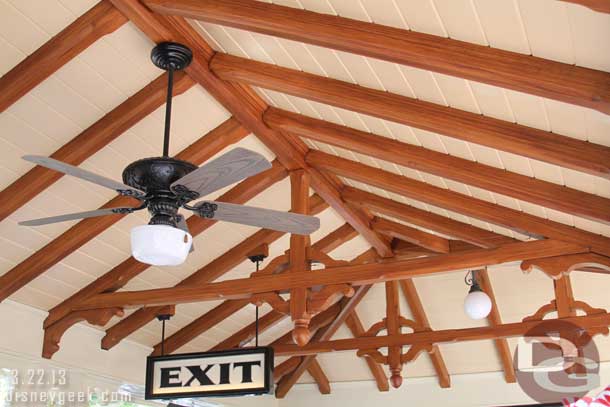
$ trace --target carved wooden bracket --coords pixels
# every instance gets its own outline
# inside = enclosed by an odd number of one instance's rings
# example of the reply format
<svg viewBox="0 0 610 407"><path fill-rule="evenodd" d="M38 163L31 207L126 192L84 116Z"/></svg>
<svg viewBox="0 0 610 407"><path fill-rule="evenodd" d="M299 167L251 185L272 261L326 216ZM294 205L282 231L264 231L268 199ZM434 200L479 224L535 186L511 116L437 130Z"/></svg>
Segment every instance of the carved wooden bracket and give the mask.
<svg viewBox="0 0 610 407"><path fill-rule="evenodd" d="M605 256L598 255L594 253L584 253L530 260L521 262L521 268L525 273L529 273L535 268L540 270L553 279L558 279L574 270L586 268L600 269L610 273L610 258Z"/></svg>
<svg viewBox="0 0 610 407"><path fill-rule="evenodd" d="M545 316L549 314L557 311L557 305L556 300L553 300L542 306L533 314L527 317L523 318L522 322L539 321L543 321ZM584 301L573 301L570 305L571 310L576 311L581 311L588 315L604 314L607 312L605 309L592 307ZM598 334L609 335L609 327L598 327L600 328L591 329L586 332L592 337Z"/></svg>
<svg viewBox="0 0 610 407"><path fill-rule="evenodd" d="M108 308L110 309L87 310L71 312L65 317L45 328L42 356L44 358L49 359L60 349L59 344L64 333L75 324L82 321L86 321L92 325L105 326L110 320L114 316L120 317L124 316L124 312L122 308Z"/></svg>

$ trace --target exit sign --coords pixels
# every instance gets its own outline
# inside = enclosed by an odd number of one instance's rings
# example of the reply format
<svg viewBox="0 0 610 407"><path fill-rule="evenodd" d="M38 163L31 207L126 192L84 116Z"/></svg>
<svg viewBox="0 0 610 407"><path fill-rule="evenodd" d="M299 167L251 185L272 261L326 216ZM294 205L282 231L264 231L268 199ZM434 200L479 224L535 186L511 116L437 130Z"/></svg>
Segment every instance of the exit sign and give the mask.
<svg viewBox="0 0 610 407"><path fill-rule="evenodd" d="M273 392L273 349L268 347L259 347L213 352L180 354L161 356L151 356L147 358L146 379L146 399L171 399L197 397L235 396L269 394Z"/></svg>

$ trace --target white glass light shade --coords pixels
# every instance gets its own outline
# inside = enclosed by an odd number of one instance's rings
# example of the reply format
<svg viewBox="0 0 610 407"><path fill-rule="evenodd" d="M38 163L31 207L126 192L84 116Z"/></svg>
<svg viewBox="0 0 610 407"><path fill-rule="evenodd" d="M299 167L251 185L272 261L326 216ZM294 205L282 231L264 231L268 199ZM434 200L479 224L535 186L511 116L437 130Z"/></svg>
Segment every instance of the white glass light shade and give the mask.
<svg viewBox="0 0 610 407"><path fill-rule="evenodd" d="M485 318L489 315L492 306L491 301L488 295L482 291L471 291L466 297L464 303L464 310L467 315L472 319L477 320Z"/></svg>
<svg viewBox="0 0 610 407"><path fill-rule="evenodd" d="M131 230L131 248L133 257L137 260L143 263L158 266L173 266L183 264L188 255L192 244L192 236L188 233L180 229L165 225L143 225L135 227Z"/></svg>

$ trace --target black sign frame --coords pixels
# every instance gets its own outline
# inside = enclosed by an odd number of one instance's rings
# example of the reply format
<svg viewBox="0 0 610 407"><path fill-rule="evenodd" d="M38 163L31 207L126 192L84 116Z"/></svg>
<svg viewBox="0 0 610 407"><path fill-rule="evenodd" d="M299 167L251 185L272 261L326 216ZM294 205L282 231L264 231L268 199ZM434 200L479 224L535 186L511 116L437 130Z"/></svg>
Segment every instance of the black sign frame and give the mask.
<svg viewBox="0 0 610 407"><path fill-rule="evenodd" d="M274 388L273 374L274 366L274 355L273 348L269 347L251 347L222 351L202 352L175 354L160 356L147 356L146 371L145 396L146 400L161 400L185 398L198 397L225 397L251 395L256 395L273 394ZM173 393L153 394L154 363L163 361L195 358L216 357L242 355L248 355L250 354L264 354L265 365L264 378L264 386L259 388L231 390L224 390L186 393L182 392Z"/></svg>

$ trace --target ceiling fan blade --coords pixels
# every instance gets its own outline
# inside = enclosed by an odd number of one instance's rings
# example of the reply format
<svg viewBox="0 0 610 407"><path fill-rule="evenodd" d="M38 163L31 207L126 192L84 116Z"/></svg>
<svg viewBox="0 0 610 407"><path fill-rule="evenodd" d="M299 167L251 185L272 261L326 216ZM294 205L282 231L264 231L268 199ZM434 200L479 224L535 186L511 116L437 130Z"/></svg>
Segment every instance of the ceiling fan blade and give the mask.
<svg viewBox="0 0 610 407"><path fill-rule="evenodd" d="M27 155L22 157L25 160L47 168L55 170L93 183L119 192L124 191L133 191L135 196L142 195L142 193L135 190L131 187L119 182L80 168L48 157L33 155Z"/></svg>
<svg viewBox="0 0 610 407"><path fill-rule="evenodd" d="M290 233L305 235L315 232L320 226L320 220L316 217L280 211L214 201L204 201L195 206L198 210L198 214L205 217L211 207L213 210L212 219L225 221L253 226Z"/></svg>
<svg viewBox="0 0 610 407"><path fill-rule="evenodd" d="M124 214L131 213L140 208L122 207L115 208L111 208L67 214L49 217L30 220L19 222L19 225L26 226L36 226L67 221L78 219L90 218L95 217L118 214Z"/></svg>
<svg viewBox="0 0 610 407"><path fill-rule="evenodd" d="M178 180L171 185L173 190L178 186L185 187L189 190L197 192L202 197L224 187L232 184L271 168L271 164L265 157L258 153L242 148L236 148L212 161L202 166Z"/></svg>
<svg viewBox="0 0 610 407"><path fill-rule="evenodd" d="M176 223L177 228L182 230L190 234L190 229L189 231L188 225L184 216L182 215L178 215L178 219ZM190 248L189 253L192 253L194 250L194 243L192 243Z"/></svg>

